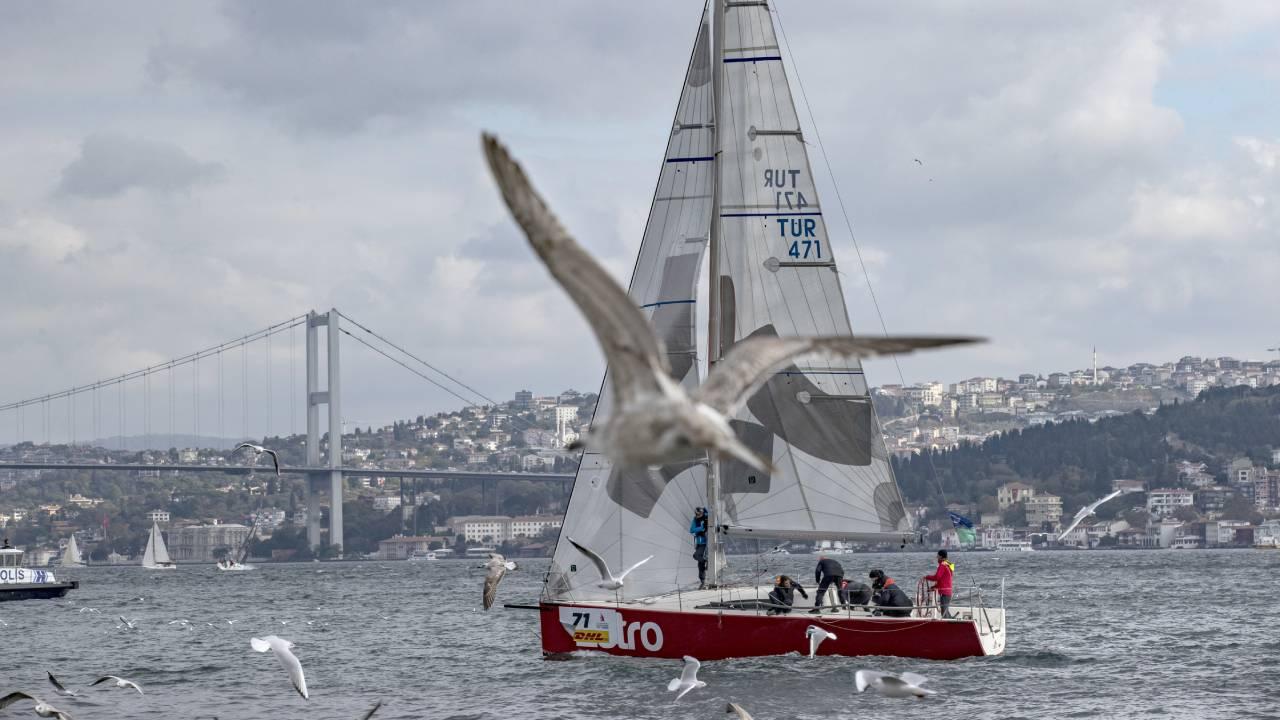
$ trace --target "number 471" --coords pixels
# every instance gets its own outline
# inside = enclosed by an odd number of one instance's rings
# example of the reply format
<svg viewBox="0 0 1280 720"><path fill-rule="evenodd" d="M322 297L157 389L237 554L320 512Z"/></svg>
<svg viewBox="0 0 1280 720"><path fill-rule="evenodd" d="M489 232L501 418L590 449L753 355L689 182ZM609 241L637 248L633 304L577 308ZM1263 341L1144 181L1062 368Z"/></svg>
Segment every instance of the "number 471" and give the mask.
<svg viewBox="0 0 1280 720"><path fill-rule="evenodd" d="M812 257L820 259L822 257L821 252L821 245L820 241L814 240L805 240L801 241L792 241L788 254L791 258L806 259Z"/></svg>

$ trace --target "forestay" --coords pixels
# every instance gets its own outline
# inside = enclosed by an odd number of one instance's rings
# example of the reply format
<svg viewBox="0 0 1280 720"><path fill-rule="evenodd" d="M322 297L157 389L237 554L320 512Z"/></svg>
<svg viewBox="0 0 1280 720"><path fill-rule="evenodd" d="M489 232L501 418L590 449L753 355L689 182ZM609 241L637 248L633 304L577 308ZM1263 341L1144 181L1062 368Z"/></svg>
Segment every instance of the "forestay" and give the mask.
<svg viewBox="0 0 1280 720"><path fill-rule="evenodd" d="M835 261L770 12L765 3L728 3L724 20L723 87L719 117L722 155L719 325L723 352L737 339L755 335L844 335L852 334ZM890 539L908 536L911 526L891 471L860 362L812 362L778 373L732 421L739 436L761 455L773 458L778 471L771 476L729 460L720 464L721 513L717 522L728 525L730 537L743 533L792 538Z"/></svg>
<svg viewBox="0 0 1280 720"><path fill-rule="evenodd" d="M566 541L570 537L602 555L613 571L619 572L652 554L654 558L629 575L619 595L630 598L661 594L698 581L689 526L694 508L705 504L705 464L683 463L648 471L640 469L621 472L600 454L587 452L582 458L543 595L548 599L568 600L613 599L616 592L595 587L600 578L593 565ZM630 298L645 311L665 344L674 378L690 389L699 383L699 371L696 359L696 291L711 220L713 176L713 103L710 28L705 10L694 45L629 291ZM609 376L607 372L593 422L608 417L612 403Z"/></svg>

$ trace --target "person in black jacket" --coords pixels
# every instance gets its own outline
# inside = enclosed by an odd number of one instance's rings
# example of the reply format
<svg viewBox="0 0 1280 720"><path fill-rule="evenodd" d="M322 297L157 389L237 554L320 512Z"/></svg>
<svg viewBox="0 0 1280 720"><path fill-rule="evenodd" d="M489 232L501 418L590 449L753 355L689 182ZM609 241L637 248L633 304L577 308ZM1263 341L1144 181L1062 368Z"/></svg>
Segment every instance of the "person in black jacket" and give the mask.
<svg viewBox="0 0 1280 720"><path fill-rule="evenodd" d="M767 614L771 615L784 614L789 614L794 603L794 595L797 591L807 600L808 595L801 585L788 576L782 575L776 579L775 586L768 596L770 607Z"/></svg>
<svg viewBox="0 0 1280 720"><path fill-rule="evenodd" d="M843 602L843 594L841 590L844 572L842 566L836 561L821 555L815 570L815 582L819 585L815 597L815 606L811 614L820 612L824 597L828 587L835 586L839 604ZM838 611L833 608L833 612Z"/></svg>
<svg viewBox="0 0 1280 720"><path fill-rule="evenodd" d="M886 576L882 570L875 569L870 572L869 576L873 581L873 602L879 607L874 614L892 617L909 617L914 603L892 578Z"/></svg>

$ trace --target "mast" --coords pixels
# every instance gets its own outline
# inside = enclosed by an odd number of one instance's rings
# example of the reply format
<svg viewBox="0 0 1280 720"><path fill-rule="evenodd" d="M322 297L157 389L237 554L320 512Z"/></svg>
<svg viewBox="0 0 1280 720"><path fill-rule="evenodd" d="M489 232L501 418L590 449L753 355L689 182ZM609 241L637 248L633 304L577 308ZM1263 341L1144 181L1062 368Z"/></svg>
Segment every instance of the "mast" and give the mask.
<svg viewBox="0 0 1280 720"><path fill-rule="evenodd" d="M713 47L711 60L712 68L712 108L711 119L713 127L712 196L711 221L708 239L709 296L708 301L708 375L720 356L720 291L719 250L721 229L720 216L721 157L722 141L719 120L723 75L724 26L726 9L725 0L713 0L712 27ZM721 525L718 488L719 478L719 461L709 453L706 481L709 526L707 536L707 546L713 586L719 585L720 565L719 561L720 547L717 528Z"/></svg>

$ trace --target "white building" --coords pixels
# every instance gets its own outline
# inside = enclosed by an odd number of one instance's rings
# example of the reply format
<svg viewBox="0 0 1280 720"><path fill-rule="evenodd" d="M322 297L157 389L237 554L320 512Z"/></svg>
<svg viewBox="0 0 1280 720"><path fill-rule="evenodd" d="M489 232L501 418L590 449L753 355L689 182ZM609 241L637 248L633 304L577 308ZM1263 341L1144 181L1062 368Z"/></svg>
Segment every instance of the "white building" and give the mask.
<svg viewBox="0 0 1280 720"><path fill-rule="evenodd" d="M172 529L168 532L168 549L172 558L176 561L213 563L216 559L215 554L220 550L230 553L240 546L248 537L250 530L247 526L232 523L224 524L216 523L211 525L192 526Z"/></svg>
<svg viewBox="0 0 1280 720"><path fill-rule="evenodd" d="M555 411L556 434L562 445L572 441L565 439L567 434L573 432L576 440L576 433L573 428L577 421L578 413L578 407L574 406L556 406Z"/></svg>
<svg viewBox="0 0 1280 720"><path fill-rule="evenodd" d="M186 448L178 451L178 461L182 464L197 464L199 461L199 450L192 448Z"/></svg>
<svg viewBox="0 0 1280 720"><path fill-rule="evenodd" d="M381 495L373 498L373 508L380 511L387 512L401 506L401 498L397 495Z"/></svg>
<svg viewBox="0 0 1280 720"><path fill-rule="evenodd" d="M999 509L1002 511L1017 503L1022 502L1035 495L1035 491L1033 487L1020 482L1010 482L998 488L997 495Z"/></svg>
<svg viewBox="0 0 1280 720"><path fill-rule="evenodd" d="M170 522L170 513L167 511L156 509L145 514L148 521L159 524L166 524Z"/></svg>
<svg viewBox="0 0 1280 720"><path fill-rule="evenodd" d="M462 516L449 518L446 522L451 531L456 535L463 535L467 542L479 543L484 542L500 543L509 539L510 516Z"/></svg>
<svg viewBox="0 0 1280 720"><path fill-rule="evenodd" d="M1173 514L1179 507L1192 507L1194 500L1194 493L1188 490L1180 489L1169 489L1155 489L1148 492L1147 508L1150 513L1163 517Z"/></svg>
<svg viewBox="0 0 1280 720"><path fill-rule="evenodd" d="M558 516L517 516L510 519L510 536L535 538L540 536L545 530L561 527L562 519Z"/></svg>
<svg viewBox="0 0 1280 720"><path fill-rule="evenodd" d="M1028 524L1034 526L1044 523L1058 523L1062 515L1062 499L1058 496L1049 494L1028 496L1024 502Z"/></svg>

